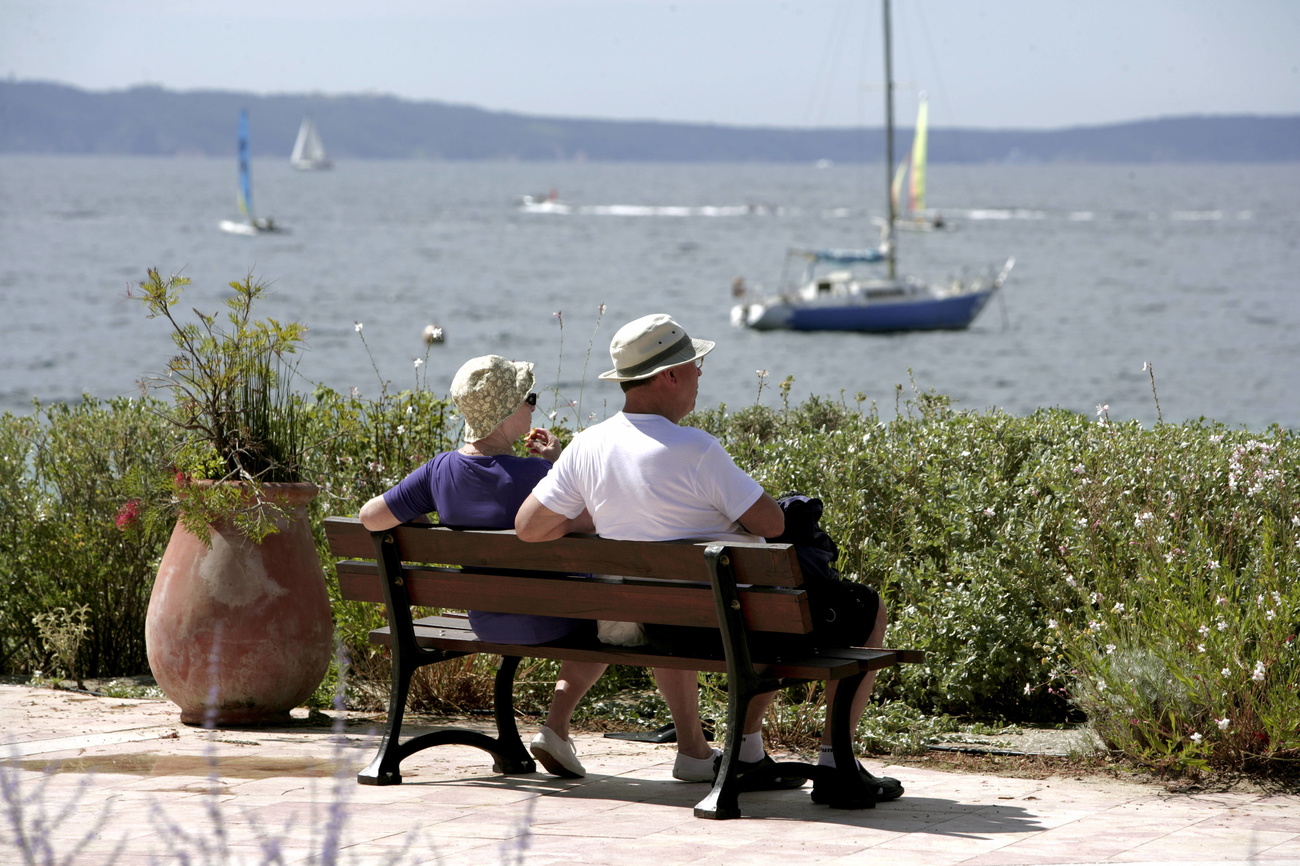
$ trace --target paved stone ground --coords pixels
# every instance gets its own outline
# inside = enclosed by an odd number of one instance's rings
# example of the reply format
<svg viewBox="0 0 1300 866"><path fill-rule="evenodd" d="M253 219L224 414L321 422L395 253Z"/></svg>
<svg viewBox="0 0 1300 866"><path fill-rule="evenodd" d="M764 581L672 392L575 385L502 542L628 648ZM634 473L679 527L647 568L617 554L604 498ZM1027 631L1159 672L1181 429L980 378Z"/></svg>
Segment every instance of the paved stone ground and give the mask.
<svg viewBox="0 0 1300 866"><path fill-rule="evenodd" d="M1172 794L1159 787L1099 778L1019 779L870 763L871 769L902 778L907 796L869 811L836 811L812 804L806 790L742 795L743 819L719 822L695 819L690 808L705 794L705 786L671 780L673 748L577 734L579 752L590 774L583 780L562 780L543 774L509 777L492 774L486 754L470 748L440 747L407 760L402 786L358 786L353 774L371 758L377 737L366 722L330 728L330 719L300 711L294 725L279 728L212 732L182 726L169 702L118 699L0 684L0 863L23 862L22 849L75 864L215 863L468 864L602 864L672 866L676 864L881 863L934 866L952 864L1261 863L1300 865L1300 796L1257 793ZM15 838L15 825L29 835L24 843Z"/></svg>

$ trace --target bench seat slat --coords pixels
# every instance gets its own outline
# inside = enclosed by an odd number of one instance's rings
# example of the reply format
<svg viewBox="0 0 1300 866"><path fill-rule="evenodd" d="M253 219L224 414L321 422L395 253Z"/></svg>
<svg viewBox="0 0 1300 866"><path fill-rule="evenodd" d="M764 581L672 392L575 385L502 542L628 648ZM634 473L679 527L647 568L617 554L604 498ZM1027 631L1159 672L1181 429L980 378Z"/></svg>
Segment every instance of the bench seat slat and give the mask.
<svg viewBox="0 0 1300 866"><path fill-rule="evenodd" d="M416 621L414 629L417 643L427 648L553 659L565 659L716 672L726 672L726 660L719 658L668 655L645 647L626 647L586 642L560 641L545 645L522 645L500 644L479 639L467 625L461 627L451 623L430 621L445 618L433 617ZM838 652L815 657L763 661L760 656L754 667L766 676L800 679L839 679L861 671L889 666L893 653L877 651L867 667L861 659L849 658ZM376 645L391 646L391 632L385 627L370 632L370 640Z"/></svg>

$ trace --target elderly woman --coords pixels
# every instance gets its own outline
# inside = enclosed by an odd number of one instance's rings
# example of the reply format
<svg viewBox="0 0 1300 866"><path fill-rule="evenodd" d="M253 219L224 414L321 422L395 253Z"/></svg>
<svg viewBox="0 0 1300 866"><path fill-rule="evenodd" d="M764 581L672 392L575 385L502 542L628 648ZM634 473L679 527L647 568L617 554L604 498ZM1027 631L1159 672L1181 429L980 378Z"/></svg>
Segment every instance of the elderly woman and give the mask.
<svg viewBox="0 0 1300 866"><path fill-rule="evenodd" d="M372 531L386 529L436 511L441 524L465 528L511 529L521 504L559 456L563 447L549 430L531 427L537 396L532 391L535 380L532 363L511 361L494 354L467 360L452 380L451 396L465 421L465 445L456 450L440 453L383 494L368 501L360 511L361 522ZM569 720L579 700L607 668L602 663L563 661L547 720L529 746L533 756L553 775L572 778L586 775L569 737ZM479 638L505 643L540 644L556 640L581 629L594 629L593 621L533 615L468 611L470 622ZM585 512L570 522L566 532L591 532L595 528ZM523 437L530 457L514 456L514 444Z"/></svg>

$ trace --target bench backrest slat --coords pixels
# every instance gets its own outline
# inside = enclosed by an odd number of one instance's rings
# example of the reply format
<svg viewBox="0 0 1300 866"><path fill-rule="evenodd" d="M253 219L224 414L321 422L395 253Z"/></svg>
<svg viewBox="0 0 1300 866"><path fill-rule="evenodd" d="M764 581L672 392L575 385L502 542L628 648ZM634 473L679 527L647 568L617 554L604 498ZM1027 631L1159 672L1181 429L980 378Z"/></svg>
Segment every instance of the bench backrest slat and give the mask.
<svg viewBox="0 0 1300 866"><path fill-rule="evenodd" d="M637 580L618 581L557 575L548 577L502 575L470 571L460 572L408 567L404 572L405 588L413 605L433 608L565 616L578 618L644 622L717 628L716 605L709 585ZM741 590L742 616L748 629L803 634L812 628L803 591L762 588ZM384 603L379 567L369 562L345 561L337 565L341 596L348 600Z"/></svg>
<svg viewBox="0 0 1300 866"><path fill-rule="evenodd" d="M570 536L544 543L522 543L512 531L456 530L443 527L401 527L394 529L405 561L457 565L619 575L700 582L710 581L702 550L708 542L623 542L588 536ZM794 548L789 545L728 543L731 562L738 583L765 586L795 587L803 583ZM327 518L326 529L333 555L355 559L373 558L374 553L369 534L355 518Z"/></svg>

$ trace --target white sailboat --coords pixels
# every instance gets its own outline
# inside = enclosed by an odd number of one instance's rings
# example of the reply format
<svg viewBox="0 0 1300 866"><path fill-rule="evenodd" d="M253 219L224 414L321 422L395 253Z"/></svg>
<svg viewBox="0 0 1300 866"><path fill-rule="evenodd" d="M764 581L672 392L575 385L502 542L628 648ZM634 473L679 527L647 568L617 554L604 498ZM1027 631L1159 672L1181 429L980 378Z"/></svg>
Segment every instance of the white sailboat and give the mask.
<svg viewBox="0 0 1300 866"><path fill-rule="evenodd" d="M229 233L247 236L285 231L271 218L257 218L254 214L252 202L248 112L243 109L240 114L238 133L238 163L239 169L238 206L243 218L239 220L222 220L219 224L220 229Z"/></svg>
<svg viewBox="0 0 1300 866"><path fill-rule="evenodd" d="M963 329L969 326L1006 279L1015 261L1011 257L1000 268L990 267L971 278L963 276L935 283L897 275L897 212L891 192L895 178L890 0L882 0L884 21L885 110L887 219L883 223L883 239L879 250L791 250L808 261L801 282L778 296L754 297L742 289L731 311L731 323L759 330L847 331L878 332L947 329ZM888 273L881 277L873 263L883 259ZM873 265L864 273L862 264Z"/></svg>
<svg viewBox="0 0 1300 866"><path fill-rule="evenodd" d="M313 118L309 114L303 118L290 159L291 165L297 170L322 170L332 168L332 163L327 154L318 130Z"/></svg>

